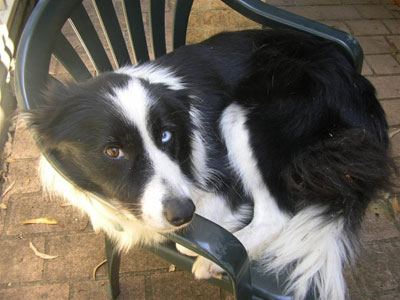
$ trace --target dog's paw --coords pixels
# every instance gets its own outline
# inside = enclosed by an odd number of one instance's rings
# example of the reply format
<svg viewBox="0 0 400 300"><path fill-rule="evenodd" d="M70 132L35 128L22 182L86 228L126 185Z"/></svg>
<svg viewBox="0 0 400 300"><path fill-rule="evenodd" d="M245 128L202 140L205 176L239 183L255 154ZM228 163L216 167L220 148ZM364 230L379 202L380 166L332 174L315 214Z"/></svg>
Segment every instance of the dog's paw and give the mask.
<svg viewBox="0 0 400 300"><path fill-rule="evenodd" d="M176 249L181 253L188 256L195 257L199 256L200 255L196 253L179 244L176 244Z"/></svg>
<svg viewBox="0 0 400 300"><path fill-rule="evenodd" d="M192 269L192 273L193 273L195 278L198 279L209 279L213 277L216 278L221 278L222 274L224 271L223 269L213 262L205 258L200 256L201 257L198 257L193 265Z"/></svg>

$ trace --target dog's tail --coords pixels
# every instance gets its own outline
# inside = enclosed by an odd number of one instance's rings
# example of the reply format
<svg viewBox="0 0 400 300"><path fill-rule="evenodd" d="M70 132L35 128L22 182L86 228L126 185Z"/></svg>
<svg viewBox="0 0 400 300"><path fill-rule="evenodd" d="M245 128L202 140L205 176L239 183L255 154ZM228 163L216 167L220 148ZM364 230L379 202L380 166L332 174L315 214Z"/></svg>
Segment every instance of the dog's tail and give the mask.
<svg viewBox="0 0 400 300"><path fill-rule="evenodd" d="M354 257L358 247L358 241L357 234L366 208L371 199L381 190L389 187L392 174L396 169L395 165L388 152L386 144L379 141L377 137L360 129L346 129L341 132L334 133L328 138L307 147L293 158L288 166L282 173L282 180L287 188L290 196L297 201L296 213L292 219L288 221L281 233L268 247L265 253L264 261L267 269L278 273L286 268L292 268L287 284L287 291L294 294L295 299L303 299L312 285L323 300L338 300L345 299L346 289L342 273L343 264Z"/></svg>
<svg viewBox="0 0 400 300"><path fill-rule="evenodd" d="M294 299L299 300L305 298L313 285L315 295L319 295L320 299L327 300L344 300L346 293L346 286L342 272L343 264L349 256L352 257L354 247L352 237L347 235L344 229L345 226L343 218L336 219L327 221L323 216L325 212L323 208L314 206L304 209L290 220L277 238L271 242L264 254L262 261L266 270L278 274L284 271L289 271L289 275L286 283L286 293L293 295Z"/></svg>

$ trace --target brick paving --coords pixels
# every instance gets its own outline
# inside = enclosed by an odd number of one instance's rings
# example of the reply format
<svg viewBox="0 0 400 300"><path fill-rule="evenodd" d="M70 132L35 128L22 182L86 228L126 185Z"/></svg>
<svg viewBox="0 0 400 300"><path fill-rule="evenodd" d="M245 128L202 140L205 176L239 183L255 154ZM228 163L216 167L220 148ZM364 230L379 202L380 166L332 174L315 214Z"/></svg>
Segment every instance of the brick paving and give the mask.
<svg viewBox="0 0 400 300"><path fill-rule="evenodd" d="M94 233L88 218L58 199L47 199L42 196L36 168L39 153L27 130L21 123L10 131L13 138L8 147L9 156L3 160L4 183L1 191L8 191L0 200L7 208L0 209L0 299L83 299L107 299L106 292L107 281L105 266L100 267L94 281L92 277L93 268L105 258L103 235ZM387 114L391 132L395 132L400 129L400 8L390 0L270 0L269 3L351 33L355 35L362 45L365 53L365 60L362 73L377 87L377 94ZM400 230L399 215L390 205L397 196L390 194L377 199L368 209L362 232L363 251L355 266L347 268L345 272L351 300L373 299L382 300L400 299ZM169 264L161 259L143 250L134 249L122 257L121 270L121 299L171 299L178 300L182 299L227 300L232 298L229 294L203 281L195 281L190 273L180 271L168 272ZM215 0L197 0L194 5L188 32L188 43L194 43L220 31L259 27ZM21 221L39 217L50 217L59 220L59 225L20 225ZM39 251L59 256L52 260L44 260L36 256L28 246L31 241ZM50 72L61 79L69 78L61 66L54 60ZM400 134L392 136L392 151L395 156L400 155ZM95 15L89 1L84 1L94 21ZM172 2L168 0L167 15L171 13ZM83 54L83 48L71 40L79 52ZM120 1L115 0L116 7L121 11ZM66 26L65 31L68 35L72 31Z"/></svg>

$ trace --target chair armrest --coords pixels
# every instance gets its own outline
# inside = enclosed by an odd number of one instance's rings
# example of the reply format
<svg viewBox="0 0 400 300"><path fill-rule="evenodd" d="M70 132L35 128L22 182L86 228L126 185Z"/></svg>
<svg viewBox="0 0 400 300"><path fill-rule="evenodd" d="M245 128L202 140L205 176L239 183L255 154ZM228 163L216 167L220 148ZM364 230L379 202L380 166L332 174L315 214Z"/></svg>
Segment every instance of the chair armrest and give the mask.
<svg viewBox="0 0 400 300"><path fill-rule="evenodd" d="M250 266L246 250L242 244L229 232L212 222L200 216L196 215L189 227L182 232L165 235L168 239L168 242L152 246L141 246L150 251L181 269L190 272L192 268L195 258L180 253L176 248L175 242L213 261L228 273L224 274L221 279L213 278L207 280L212 283L235 295L237 300L249 299L256 300L293 300L292 296L285 295L284 290L284 285L287 279L289 273L285 271L278 276L272 273L266 273L260 269L258 262L252 261ZM312 300L317 299L312 290L307 295L306 300Z"/></svg>
<svg viewBox="0 0 400 300"><path fill-rule="evenodd" d="M226 4L246 17L256 22L268 27L277 28L277 27L297 30L309 33L335 42L344 48L359 73L361 73L361 71L363 60L363 52L359 43L352 35L337 29L297 15L284 10L265 3L260 0L221 0Z"/></svg>
<svg viewBox="0 0 400 300"><path fill-rule="evenodd" d="M227 274L232 286L232 292L236 299L251 299L252 291L250 268L250 263L245 248L232 234L216 224L196 214L189 227L177 233L166 235L169 239L195 252L219 265Z"/></svg>

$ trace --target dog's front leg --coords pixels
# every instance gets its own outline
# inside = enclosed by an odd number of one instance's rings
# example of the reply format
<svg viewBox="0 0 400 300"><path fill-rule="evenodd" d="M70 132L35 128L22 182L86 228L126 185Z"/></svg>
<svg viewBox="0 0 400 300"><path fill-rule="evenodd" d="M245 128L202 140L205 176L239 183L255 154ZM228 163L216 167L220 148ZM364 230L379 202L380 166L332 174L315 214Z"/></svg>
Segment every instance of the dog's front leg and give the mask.
<svg viewBox="0 0 400 300"><path fill-rule="evenodd" d="M251 223L240 230L233 233L238 240L242 243L248 253L249 258L252 260L260 259L269 242L271 242L278 235L287 219L287 217L283 215L269 215L267 209L264 213L256 214ZM224 271L223 269L213 262L201 256L199 256L193 265L192 272L196 279L209 279L213 277L218 278Z"/></svg>
<svg viewBox="0 0 400 300"><path fill-rule="evenodd" d="M188 256L195 257L199 256L200 255L194 252L195 251L190 250L187 248L179 244L176 244L176 249L181 253Z"/></svg>
<svg viewBox="0 0 400 300"><path fill-rule="evenodd" d="M220 278L221 274L224 273L224 270L216 264L210 260L201 256L199 256L196 260L192 267L192 272L194 275L196 279L209 279L213 277L216 278Z"/></svg>
<svg viewBox="0 0 400 300"><path fill-rule="evenodd" d="M192 267L192 272L194 275L196 279L208 279L212 277L214 277L219 278L224 271L223 269L219 267L219 266L208 259L203 257L196 253L179 244L176 244L176 247L179 252L185 255L198 258L196 260Z"/></svg>
<svg viewBox="0 0 400 300"><path fill-rule="evenodd" d="M196 197L193 199L201 199L196 202L196 213L202 216L224 228L226 230L232 233L243 227L247 220L251 219L252 213L252 206L245 204L233 211L227 204L227 200L223 198L223 195L202 191L196 191ZM205 258L182 246L177 244L176 247L182 253L191 256L198 256L192 268L192 271L196 279L208 279L214 277L219 277L224 272L222 268L208 259Z"/></svg>

